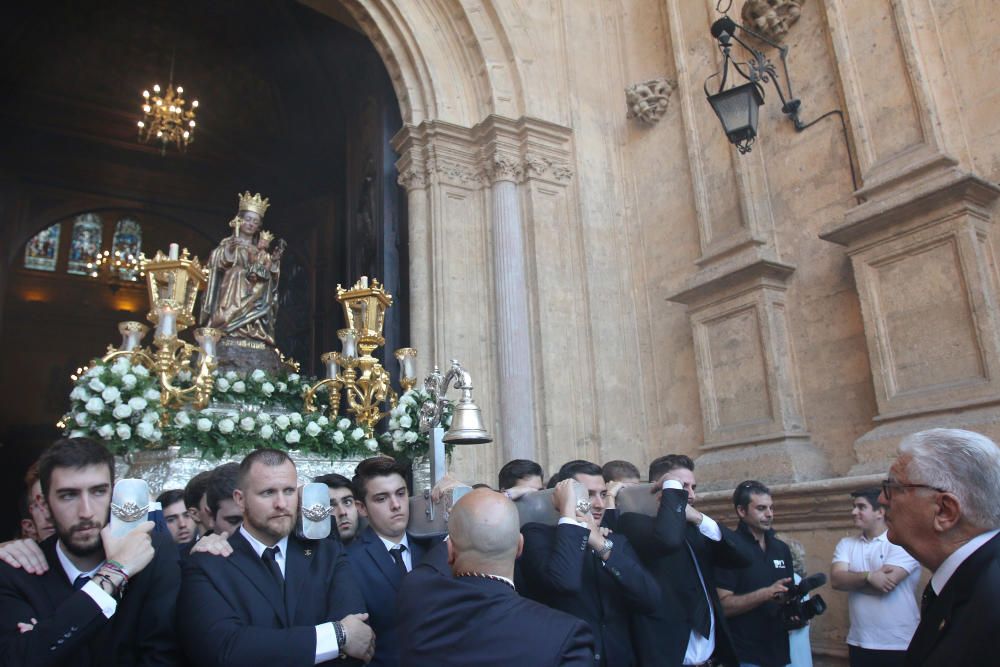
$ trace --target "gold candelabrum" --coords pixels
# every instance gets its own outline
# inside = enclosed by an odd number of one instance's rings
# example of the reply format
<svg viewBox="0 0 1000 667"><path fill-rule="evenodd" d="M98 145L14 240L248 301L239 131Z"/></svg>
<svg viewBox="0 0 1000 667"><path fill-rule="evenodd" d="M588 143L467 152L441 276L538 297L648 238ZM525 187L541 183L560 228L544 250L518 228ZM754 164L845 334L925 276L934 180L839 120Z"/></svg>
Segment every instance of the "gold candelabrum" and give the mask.
<svg viewBox="0 0 1000 667"><path fill-rule="evenodd" d="M331 351L320 356L327 370L327 376L308 389L304 396L304 409L308 412L316 412L315 397L319 389L326 388L328 392L329 416L335 419L339 411L343 391L347 411L353 414L369 438L373 437L374 426L389 413L382 406L395 407L398 398L390 383L390 374L371 353L385 343L383 332L385 313L394 300L374 278L369 285L367 276L362 276L349 290L337 285L337 299L343 306L347 327L337 332L342 345L341 352ZM401 348L394 353L401 366L400 384L405 392L416 384L415 363L417 351L412 348Z"/></svg>
<svg viewBox="0 0 1000 667"><path fill-rule="evenodd" d="M142 364L158 378L161 389L161 402L164 407L179 408L189 404L199 410L208 406L214 383L213 373L217 367L216 345L222 334L221 330L205 327L194 330L197 346L180 339L178 333L195 323L194 308L198 293L206 285L206 277L197 257L190 257L187 248L180 252L177 244L171 244L167 256L160 251L151 259L144 260L142 268L146 275L151 309L146 318L155 326L154 349L144 348L141 343L149 329L145 324L133 321L119 323L119 330L123 338L121 346L117 348L110 346L102 360L106 363L123 356L131 357L132 363ZM179 386L181 382L190 382L189 386Z"/></svg>

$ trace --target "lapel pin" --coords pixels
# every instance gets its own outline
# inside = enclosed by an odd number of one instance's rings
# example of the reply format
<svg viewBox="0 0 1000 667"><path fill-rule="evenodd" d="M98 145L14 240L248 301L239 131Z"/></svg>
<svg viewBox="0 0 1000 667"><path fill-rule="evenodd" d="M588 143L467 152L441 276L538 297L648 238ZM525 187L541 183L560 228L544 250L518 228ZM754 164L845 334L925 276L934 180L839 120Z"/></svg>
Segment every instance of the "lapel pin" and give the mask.
<svg viewBox="0 0 1000 667"><path fill-rule="evenodd" d="M304 549L304 554L306 557L310 557L311 556L313 552L312 549Z"/></svg>
<svg viewBox="0 0 1000 667"><path fill-rule="evenodd" d="M946 619L942 619L939 625L938 631L940 632L943 631L946 625Z"/></svg>

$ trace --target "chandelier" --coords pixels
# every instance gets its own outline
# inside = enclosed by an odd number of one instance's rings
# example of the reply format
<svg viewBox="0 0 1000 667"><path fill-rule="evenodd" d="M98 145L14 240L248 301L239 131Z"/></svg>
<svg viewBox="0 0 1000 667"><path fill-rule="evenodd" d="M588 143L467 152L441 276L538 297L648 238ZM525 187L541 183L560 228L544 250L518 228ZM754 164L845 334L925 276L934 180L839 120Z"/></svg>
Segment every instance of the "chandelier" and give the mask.
<svg viewBox="0 0 1000 667"><path fill-rule="evenodd" d="M160 142L161 154L165 154L167 145L174 144L180 152L185 150L188 144L192 142L196 124L195 115L199 104L198 100L192 100L190 108L185 108L186 100L182 97L184 90L182 86L173 87L172 80L163 96L159 84L154 85L152 95L148 89L142 92L143 101L142 108L145 117L137 123L139 130L139 140L145 143Z"/></svg>
<svg viewBox="0 0 1000 667"><path fill-rule="evenodd" d="M90 278L103 278L113 293L117 291L122 284L137 283L145 277L145 272L143 268L143 262L146 258L141 253L137 256L122 250L117 249L113 251L105 250L98 254L94 261L88 262L86 266Z"/></svg>

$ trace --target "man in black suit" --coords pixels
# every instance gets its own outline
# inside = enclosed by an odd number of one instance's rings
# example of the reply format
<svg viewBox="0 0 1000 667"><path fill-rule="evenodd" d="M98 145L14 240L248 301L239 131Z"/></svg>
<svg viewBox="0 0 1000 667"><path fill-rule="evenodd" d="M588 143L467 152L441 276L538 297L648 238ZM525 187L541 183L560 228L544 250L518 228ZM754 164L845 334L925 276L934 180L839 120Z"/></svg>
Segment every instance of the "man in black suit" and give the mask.
<svg viewBox="0 0 1000 667"><path fill-rule="evenodd" d="M373 629L378 639L371 664L383 667L396 667L399 663L399 650L396 639L396 596L405 575L423 559L429 545L406 532L409 519L409 496L404 476L407 471L392 458L381 456L367 459L358 464L353 483L359 513L368 520L369 526L357 535L347 549L351 566L363 595Z"/></svg>
<svg viewBox="0 0 1000 667"><path fill-rule="evenodd" d="M109 523L114 467L113 456L100 443L84 438L58 440L41 457L39 467L42 493L51 515L56 534L40 543L45 562L30 569L0 565L0 665L174 665L179 660L174 639L173 616L180 574L177 553L169 534L150 534L154 523L146 521L122 537L112 537Z"/></svg>
<svg viewBox="0 0 1000 667"><path fill-rule="evenodd" d="M513 576L514 562L523 545L517 510L509 499L488 489L477 489L464 496L455 504L448 522L449 540L435 547L424 564L416 568L402 583L398 601L398 634L402 667L508 667L512 665L529 665L533 667L590 667L594 666L593 635L585 623L569 615L520 597L514 589Z"/></svg>
<svg viewBox="0 0 1000 667"><path fill-rule="evenodd" d="M194 551L185 562L178 606L178 629L184 651L191 663L202 665L281 666L321 664L346 656L368 661L374 650L374 637L366 621L363 601L338 540L304 540L292 535L298 501L296 467L284 451L263 448L250 453L240 464L237 486L233 496L243 515L242 524L228 540L231 551L228 556Z"/></svg>
<svg viewBox="0 0 1000 667"><path fill-rule="evenodd" d="M910 435L902 441L878 502L885 507L889 541L904 547L920 563L934 572L923 596L921 621L906 652L906 666L953 667L994 664L1000 654L1000 530L1000 449L992 440L976 432L954 429L935 429Z"/></svg>
<svg viewBox="0 0 1000 667"><path fill-rule="evenodd" d="M659 508L655 518L635 513L626 513L618 518L618 530L630 540L641 560L660 585L662 596L656 613L634 617L634 634L639 663L645 667L712 664L717 665L734 665L738 663L716 590L714 571L717 566L734 568L745 567L750 563L750 554L733 532L694 509L696 486L693 461L685 455L666 455L655 460L650 464L649 475L658 496Z"/></svg>
<svg viewBox="0 0 1000 667"><path fill-rule="evenodd" d="M522 528L524 551L520 561L522 571L536 600L586 621L594 633L596 642L595 665L627 667L636 664L630 635L629 620L633 613L654 613L662 596L655 579L644 569L626 538L600 527L605 510L603 503L587 512L580 512L573 486L574 482L581 484L592 494L606 496L606 486L600 466L580 460L573 468L564 471L569 476L556 485L553 500L561 516L557 526L529 522Z"/></svg>

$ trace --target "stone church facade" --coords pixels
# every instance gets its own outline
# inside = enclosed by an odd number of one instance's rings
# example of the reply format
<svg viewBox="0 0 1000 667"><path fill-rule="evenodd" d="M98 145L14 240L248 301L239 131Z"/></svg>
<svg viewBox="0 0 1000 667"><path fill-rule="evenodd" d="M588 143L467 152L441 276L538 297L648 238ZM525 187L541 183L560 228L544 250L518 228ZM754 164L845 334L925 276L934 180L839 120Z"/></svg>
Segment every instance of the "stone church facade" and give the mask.
<svg viewBox="0 0 1000 667"><path fill-rule="evenodd" d="M393 80L405 125L393 140L409 205L411 341L428 359L458 358L475 371L477 398L488 411L498 446L462 448L454 464L462 476L488 482L501 462L514 457L536 458L549 472L567 459L630 459L642 468L656 455L681 451L695 458L707 511L730 518L729 489L749 477L774 485L778 527L807 545L809 571L826 571L835 541L851 531L847 491L882 478L901 436L930 426L962 426L1000 437L1000 278L996 262L995 200L1000 192L1000 118L991 103L999 99L995 12L982 0L817 0L770 3L802 10L780 38L789 48L789 68L805 121L836 107L844 112L848 145L836 117L797 134L773 98L762 107L758 142L747 156L733 150L704 98L703 82L721 63L709 26L718 15L711 0L578 3L533 0L400 2L351 0L342 4L377 47ZM813 625L813 646L820 661L845 657L846 598L831 593L831 612ZM628 118L625 88L647 82L668 100L644 118ZM308 0L320 12L332 0Z"/></svg>

